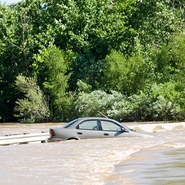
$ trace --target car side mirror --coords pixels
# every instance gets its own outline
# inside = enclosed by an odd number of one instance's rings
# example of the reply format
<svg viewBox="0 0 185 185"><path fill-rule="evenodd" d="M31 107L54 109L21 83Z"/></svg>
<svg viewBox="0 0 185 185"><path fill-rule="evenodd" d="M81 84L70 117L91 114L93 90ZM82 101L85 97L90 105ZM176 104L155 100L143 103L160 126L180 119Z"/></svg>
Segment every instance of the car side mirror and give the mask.
<svg viewBox="0 0 185 185"><path fill-rule="evenodd" d="M130 132L128 130L123 127L121 129L122 132Z"/></svg>

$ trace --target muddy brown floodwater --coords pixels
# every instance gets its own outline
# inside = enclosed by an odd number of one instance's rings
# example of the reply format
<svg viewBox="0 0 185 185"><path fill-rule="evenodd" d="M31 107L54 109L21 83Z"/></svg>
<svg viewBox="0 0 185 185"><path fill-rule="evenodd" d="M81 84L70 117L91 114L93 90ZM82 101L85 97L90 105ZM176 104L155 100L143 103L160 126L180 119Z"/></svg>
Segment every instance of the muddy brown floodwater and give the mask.
<svg viewBox="0 0 185 185"><path fill-rule="evenodd" d="M180 185L185 183L184 173L185 169L184 161L185 155L185 129L180 129L178 130L164 130L155 133L155 137L143 138L122 138L100 139L92 139L76 141L66 141L54 143L37 143L17 145L0 146L0 185L48 185L52 184L59 185L118 185L122 184L131 185L139 184L143 185L170 184L178 184ZM6 124L0 126L0 135L13 134L31 133L48 132L49 127L60 126L60 124L55 124Z"/></svg>

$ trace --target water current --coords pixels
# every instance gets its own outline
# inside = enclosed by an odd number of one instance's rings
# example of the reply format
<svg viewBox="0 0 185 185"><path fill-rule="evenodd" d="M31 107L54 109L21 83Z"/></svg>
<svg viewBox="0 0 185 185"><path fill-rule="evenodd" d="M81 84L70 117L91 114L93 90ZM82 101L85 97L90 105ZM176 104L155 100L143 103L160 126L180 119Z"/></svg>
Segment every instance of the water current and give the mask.
<svg viewBox="0 0 185 185"><path fill-rule="evenodd" d="M47 185L51 184L60 185L136 185L158 185L156 184L165 185L181 185L185 184L185 128L179 128L180 129L158 131L154 133L156 137L135 138L122 138L100 139L94 139L74 141L68 141L53 143L37 143L17 145L0 146L0 185ZM21 126L17 125L6 125L4 126L0 126L0 135L13 133L29 132L27 133L40 132L50 127L50 125Z"/></svg>

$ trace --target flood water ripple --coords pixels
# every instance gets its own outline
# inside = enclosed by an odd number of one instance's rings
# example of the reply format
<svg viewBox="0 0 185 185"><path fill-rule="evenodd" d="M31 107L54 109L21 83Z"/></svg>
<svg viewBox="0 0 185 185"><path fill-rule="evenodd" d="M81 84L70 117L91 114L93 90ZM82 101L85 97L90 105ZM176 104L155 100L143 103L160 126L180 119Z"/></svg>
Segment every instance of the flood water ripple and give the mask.
<svg viewBox="0 0 185 185"><path fill-rule="evenodd" d="M38 143L19 145L0 146L0 185L47 185L51 184L60 185L117 185L124 184L128 185L141 184L169 184L169 182L181 184L185 182L184 175L185 140L185 130L174 130L159 132L155 133L156 137L136 138L122 138L100 139L94 139L75 141L69 141L53 143Z"/></svg>

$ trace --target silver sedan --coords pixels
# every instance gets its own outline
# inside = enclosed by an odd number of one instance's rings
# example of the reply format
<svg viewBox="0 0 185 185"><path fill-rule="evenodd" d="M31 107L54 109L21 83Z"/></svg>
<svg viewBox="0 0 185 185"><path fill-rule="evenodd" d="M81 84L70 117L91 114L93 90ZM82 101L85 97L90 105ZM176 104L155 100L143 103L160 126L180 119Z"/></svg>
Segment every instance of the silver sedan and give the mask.
<svg viewBox="0 0 185 185"><path fill-rule="evenodd" d="M88 139L97 138L101 138L122 137L132 137L149 136L153 136L153 135L149 133L145 133L134 131L136 130L131 129L124 125L112 119L99 117L87 117L83 118L79 118L72 121L62 127L53 128L49 128L50 138L48 138L48 142L51 141L72 140Z"/></svg>

